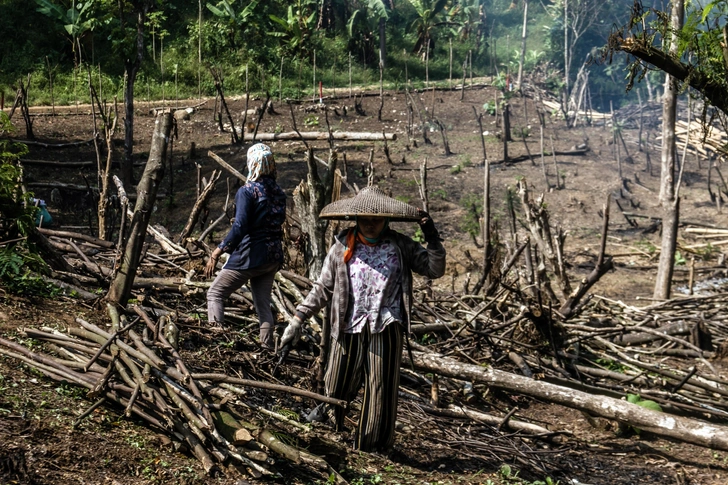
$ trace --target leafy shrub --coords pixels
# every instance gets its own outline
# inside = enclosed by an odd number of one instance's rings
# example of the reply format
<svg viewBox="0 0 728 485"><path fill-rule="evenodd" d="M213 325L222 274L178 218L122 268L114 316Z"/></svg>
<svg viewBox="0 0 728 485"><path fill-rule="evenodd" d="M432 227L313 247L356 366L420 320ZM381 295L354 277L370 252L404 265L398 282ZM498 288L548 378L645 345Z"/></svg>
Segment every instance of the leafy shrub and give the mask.
<svg viewBox="0 0 728 485"><path fill-rule="evenodd" d="M482 196L475 194L467 194L461 198L460 205L467 211L461 222L461 229L469 234L473 236L477 236L481 234L481 224L480 220L482 216L483 210Z"/></svg>
<svg viewBox="0 0 728 485"><path fill-rule="evenodd" d="M447 191L441 188L438 188L433 191L431 195L435 198L438 198L442 200L447 200Z"/></svg>
<svg viewBox="0 0 728 485"><path fill-rule="evenodd" d="M31 202L33 194L21 192L18 182L23 174L17 164L18 159L27 153L27 145L14 143L6 139L0 141L0 280L6 290L14 293L51 296L59 290L52 285L47 284L37 273L46 271L47 265L23 236L27 236L34 223L37 209ZM14 129L6 114L0 110L0 135L12 133Z"/></svg>
<svg viewBox="0 0 728 485"><path fill-rule="evenodd" d="M496 103L493 101L489 101L485 102L482 108L484 112L488 113L489 115L494 116L496 113Z"/></svg>
<svg viewBox="0 0 728 485"><path fill-rule="evenodd" d="M29 251L25 245L21 244L6 247L0 250L0 281L7 291L18 294L40 296L56 296L61 289L43 279L38 273L47 271L47 266L40 256Z"/></svg>

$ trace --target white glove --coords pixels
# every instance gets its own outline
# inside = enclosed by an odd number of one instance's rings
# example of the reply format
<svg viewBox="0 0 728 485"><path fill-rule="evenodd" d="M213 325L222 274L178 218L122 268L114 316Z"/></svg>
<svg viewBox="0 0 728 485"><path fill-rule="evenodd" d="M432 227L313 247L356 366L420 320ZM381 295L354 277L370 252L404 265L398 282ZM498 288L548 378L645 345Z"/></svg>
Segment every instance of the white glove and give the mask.
<svg viewBox="0 0 728 485"><path fill-rule="evenodd" d="M297 344L301 337L302 333L302 327L303 323L298 317L294 317L292 322L286 327L280 341L280 347L282 348L289 344L292 348Z"/></svg>

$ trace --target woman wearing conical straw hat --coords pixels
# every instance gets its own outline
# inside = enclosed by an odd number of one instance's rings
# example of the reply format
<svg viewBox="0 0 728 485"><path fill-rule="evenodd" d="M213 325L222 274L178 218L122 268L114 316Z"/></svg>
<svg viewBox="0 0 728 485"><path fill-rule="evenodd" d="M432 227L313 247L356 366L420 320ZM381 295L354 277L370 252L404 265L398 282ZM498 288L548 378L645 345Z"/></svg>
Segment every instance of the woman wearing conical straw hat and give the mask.
<svg viewBox="0 0 728 485"><path fill-rule="evenodd" d="M364 382L364 397L354 447L363 451L389 451L393 445L398 399L399 374L405 331L409 335L412 298L412 272L434 279L444 275L446 255L434 223L427 213L387 196L378 187L367 187L352 198L340 200L325 207L319 217L356 221L355 226L343 231L338 235L325 260L321 275L302 304L297 307L294 319L286 328L281 339L281 348L297 344L304 321L329 304L331 342L325 380L326 395L351 402ZM389 228L389 221L418 221L427 243L427 248L404 235ZM338 407L332 411L337 430L343 429L345 410ZM325 407L318 407L308 419L323 419L326 414Z"/></svg>
<svg viewBox="0 0 728 485"><path fill-rule="evenodd" d="M250 147L247 153L248 176L246 184L237 191L235 199L236 209L234 222L227 236L212 253L204 272L207 278L213 276L219 258L224 252L231 254L207 292L208 319L210 323L222 326L224 321L224 303L229 296L243 285L249 282L259 323L261 347L272 350L274 346L273 330L274 321L271 309L271 291L275 275L283 260L282 239L283 233L282 228L286 215L286 196L276 181L277 172L273 154L267 145L259 143Z"/></svg>

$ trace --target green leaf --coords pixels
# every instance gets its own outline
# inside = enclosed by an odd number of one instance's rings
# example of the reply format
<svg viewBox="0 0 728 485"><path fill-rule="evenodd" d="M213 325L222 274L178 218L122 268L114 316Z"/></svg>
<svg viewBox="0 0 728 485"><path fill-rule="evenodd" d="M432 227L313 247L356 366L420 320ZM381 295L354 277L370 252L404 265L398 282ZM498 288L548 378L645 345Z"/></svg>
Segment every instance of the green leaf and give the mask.
<svg viewBox="0 0 728 485"><path fill-rule="evenodd" d="M382 0L369 0L368 8L374 12L376 18L383 18L388 19L389 17L388 12L386 6Z"/></svg>
<svg viewBox="0 0 728 485"><path fill-rule="evenodd" d="M248 18L253 12L258 3L258 0L254 0L244 8L240 15L242 21Z"/></svg>
<svg viewBox="0 0 728 485"><path fill-rule="evenodd" d="M627 394L627 401L633 404L637 404L641 399L639 394Z"/></svg>
<svg viewBox="0 0 728 485"><path fill-rule="evenodd" d="M272 20L283 27L286 28L288 27L288 23L283 19L272 14L270 14L269 17Z"/></svg>
<svg viewBox="0 0 728 485"><path fill-rule="evenodd" d="M37 11L45 15L58 20L65 20L65 13L61 7L47 0L35 0L39 7Z"/></svg>
<svg viewBox="0 0 728 485"><path fill-rule="evenodd" d="M347 32L350 38L353 38L353 26L355 25L356 21L356 20L361 12L362 11L358 9L353 12L348 21L346 26Z"/></svg>
<svg viewBox="0 0 728 485"><path fill-rule="evenodd" d="M226 17L226 16L225 12L221 10L209 3L206 4L206 5L209 11L210 10L215 16L220 17Z"/></svg>
<svg viewBox="0 0 728 485"><path fill-rule="evenodd" d="M657 402L650 400L641 400L635 404L637 404L637 405L646 409L647 409L658 412L663 412L663 411L661 407Z"/></svg>

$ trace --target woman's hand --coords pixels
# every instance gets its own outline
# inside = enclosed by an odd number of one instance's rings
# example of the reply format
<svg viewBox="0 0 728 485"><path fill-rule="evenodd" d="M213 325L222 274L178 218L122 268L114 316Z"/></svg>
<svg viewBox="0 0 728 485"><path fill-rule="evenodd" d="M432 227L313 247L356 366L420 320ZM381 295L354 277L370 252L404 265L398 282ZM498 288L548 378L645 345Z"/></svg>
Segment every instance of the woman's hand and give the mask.
<svg viewBox="0 0 728 485"><path fill-rule="evenodd" d="M289 345L294 348L301 336L303 323L300 317L294 316L292 320L285 329L280 342L280 347L283 348Z"/></svg>
<svg viewBox="0 0 728 485"><path fill-rule="evenodd" d="M439 239L439 233L435 226L434 222L427 211L419 210L419 216L422 218L418 221L421 230L424 236L426 241L430 242L430 241Z"/></svg>
<svg viewBox="0 0 728 485"><path fill-rule="evenodd" d="M207 280L213 276L216 269L217 259L213 259L213 257L209 258L207 263L204 269L204 275Z"/></svg>
<svg viewBox="0 0 728 485"><path fill-rule="evenodd" d="M218 259L222 252L218 247L212 253L204 269L204 275L206 279L213 277L215 272Z"/></svg>

